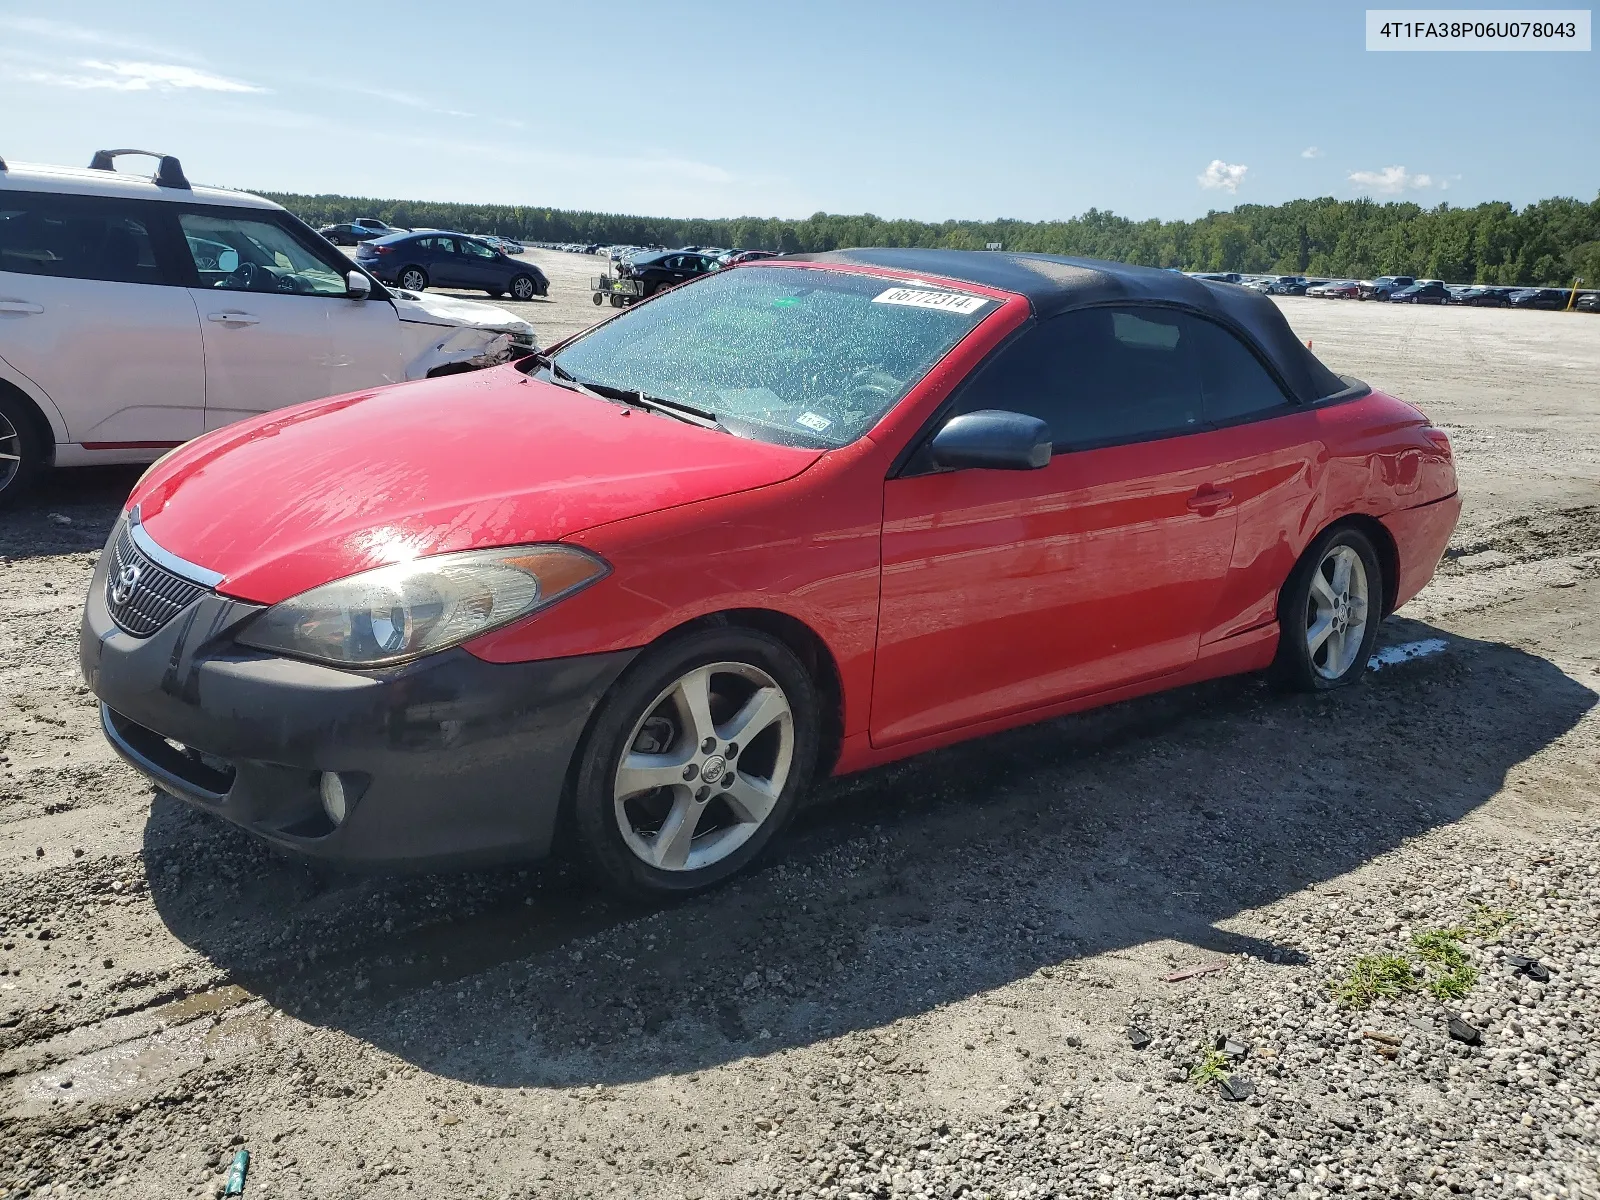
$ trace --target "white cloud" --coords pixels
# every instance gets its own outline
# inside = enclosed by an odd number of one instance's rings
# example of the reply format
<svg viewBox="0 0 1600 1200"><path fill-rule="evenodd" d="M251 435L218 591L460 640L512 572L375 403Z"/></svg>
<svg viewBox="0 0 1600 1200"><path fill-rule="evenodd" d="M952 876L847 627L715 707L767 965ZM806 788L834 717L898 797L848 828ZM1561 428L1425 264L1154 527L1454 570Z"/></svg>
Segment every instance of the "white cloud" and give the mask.
<svg viewBox="0 0 1600 1200"><path fill-rule="evenodd" d="M1323 153L1317 146L1309 146L1301 152L1301 157L1307 159L1313 159L1321 157Z"/></svg>
<svg viewBox="0 0 1600 1200"><path fill-rule="evenodd" d="M1199 185L1206 189L1218 189L1233 193L1237 191L1249 168L1241 164L1230 164L1215 158L1197 178Z"/></svg>
<svg viewBox="0 0 1600 1200"><path fill-rule="evenodd" d="M91 74L71 74L54 71L31 71L23 73L23 78L38 83L81 90L144 91L198 90L231 93L260 93L269 90L256 85L228 78L185 65L149 62L85 60L79 65Z"/></svg>
<svg viewBox="0 0 1600 1200"><path fill-rule="evenodd" d="M1348 174L1349 181L1357 187L1385 194L1397 194L1407 191L1422 190L1434 186L1434 180L1428 174L1408 172L1403 165L1386 166L1378 171L1353 171Z"/></svg>

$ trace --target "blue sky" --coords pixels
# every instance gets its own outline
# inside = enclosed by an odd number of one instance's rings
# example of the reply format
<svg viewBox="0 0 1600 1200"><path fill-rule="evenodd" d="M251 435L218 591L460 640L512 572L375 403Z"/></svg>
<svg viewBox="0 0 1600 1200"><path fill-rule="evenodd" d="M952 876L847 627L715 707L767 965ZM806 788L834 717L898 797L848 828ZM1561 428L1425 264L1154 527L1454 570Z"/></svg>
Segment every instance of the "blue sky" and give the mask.
<svg viewBox="0 0 1600 1200"><path fill-rule="evenodd" d="M1600 187L1600 66L1594 54L1377 54L1364 51L1364 6L1099 0L1095 3L671 3L530 3L450 8L431 3L212 3L0 0L0 157L84 164L94 148L133 145L179 153L192 179L238 187L544 205L676 216L803 216L817 210L924 219L1072 216L1094 206L1132 217L1192 217L1212 209L1322 195L1412 199L1425 204L1594 196Z"/></svg>

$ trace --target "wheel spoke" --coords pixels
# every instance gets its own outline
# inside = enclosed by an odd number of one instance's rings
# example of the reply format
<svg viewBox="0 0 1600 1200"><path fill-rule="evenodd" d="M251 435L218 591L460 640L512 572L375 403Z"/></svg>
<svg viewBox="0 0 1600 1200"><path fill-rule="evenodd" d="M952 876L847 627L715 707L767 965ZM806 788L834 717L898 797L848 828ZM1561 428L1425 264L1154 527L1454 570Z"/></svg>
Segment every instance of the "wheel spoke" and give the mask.
<svg viewBox="0 0 1600 1200"><path fill-rule="evenodd" d="M741 709L719 732L724 740L738 744L741 749L748 746L763 731L775 723L789 716L789 706L780 689L773 687L764 687L755 691Z"/></svg>
<svg viewBox="0 0 1600 1200"><path fill-rule="evenodd" d="M1330 611L1335 602L1335 593L1320 567L1313 572L1310 591L1319 613Z"/></svg>
<svg viewBox="0 0 1600 1200"><path fill-rule="evenodd" d="M1342 546L1336 553L1333 559L1334 566L1332 584L1332 590L1334 594L1344 594L1350 589L1351 565L1356 558L1354 552Z"/></svg>
<svg viewBox="0 0 1600 1200"><path fill-rule="evenodd" d="M663 787L686 787L682 772L688 759L668 755L628 752L617 772L615 787L615 799L622 800Z"/></svg>
<svg viewBox="0 0 1600 1200"><path fill-rule="evenodd" d="M1340 630L1331 636L1328 643L1327 667L1331 677L1341 675L1348 666L1350 636L1348 630Z"/></svg>
<svg viewBox="0 0 1600 1200"><path fill-rule="evenodd" d="M770 781L737 773L728 789L723 795L733 815L742 823L758 824L766 819L777 802L777 795Z"/></svg>
<svg viewBox="0 0 1600 1200"><path fill-rule="evenodd" d="M685 732L691 735L697 744L708 738L716 737L717 732L710 713L710 684L711 672L708 667L702 667L688 673L679 680L672 694L672 700L678 711Z"/></svg>
<svg viewBox="0 0 1600 1200"><path fill-rule="evenodd" d="M1307 644L1309 653L1313 656L1332 635L1334 626L1331 617L1323 615L1310 628L1307 633Z"/></svg>
<svg viewBox="0 0 1600 1200"><path fill-rule="evenodd" d="M666 870L682 869L686 864L697 824L704 809L685 788L675 794L673 806L651 843L651 858L654 866Z"/></svg>
<svg viewBox="0 0 1600 1200"><path fill-rule="evenodd" d="M11 454L0 453L0 461L8 461L13 462L20 461L20 456Z"/></svg>

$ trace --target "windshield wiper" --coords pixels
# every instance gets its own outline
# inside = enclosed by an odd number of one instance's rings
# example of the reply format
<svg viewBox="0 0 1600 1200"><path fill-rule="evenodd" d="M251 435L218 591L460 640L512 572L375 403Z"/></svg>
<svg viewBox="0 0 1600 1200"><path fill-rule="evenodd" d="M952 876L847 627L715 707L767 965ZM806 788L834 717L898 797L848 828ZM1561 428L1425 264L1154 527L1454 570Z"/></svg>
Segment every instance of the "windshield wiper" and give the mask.
<svg viewBox="0 0 1600 1200"><path fill-rule="evenodd" d="M697 426L730 432L714 412L685 402L650 395L638 389L629 389L582 379L570 373L547 355L540 353L533 356L534 360L548 369L553 382L597 399L616 401L664 414Z"/></svg>
<svg viewBox="0 0 1600 1200"><path fill-rule="evenodd" d="M703 427L727 431L715 412L680 401L649 395L641 391L629 391L618 388L616 392L618 398Z"/></svg>

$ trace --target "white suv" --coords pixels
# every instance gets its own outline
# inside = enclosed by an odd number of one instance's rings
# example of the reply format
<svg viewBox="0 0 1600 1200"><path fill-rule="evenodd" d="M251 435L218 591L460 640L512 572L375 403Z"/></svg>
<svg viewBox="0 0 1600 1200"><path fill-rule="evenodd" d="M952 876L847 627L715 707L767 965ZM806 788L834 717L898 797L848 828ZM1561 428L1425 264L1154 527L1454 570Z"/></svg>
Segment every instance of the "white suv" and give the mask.
<svg viewBox="0 0 1600 1200"><path fill-rule="evenodd" d="M246 416L347 391L489 365L536 346L532 326L504 309L486 304L388 291L281 206L251 194L190 185L175 157L157 155L159 168L150 179L116 172L114 159L141 151L101 151L87 170L0 162L0 505L17 495L48 466L149 462L188 439Z"/></svg>

